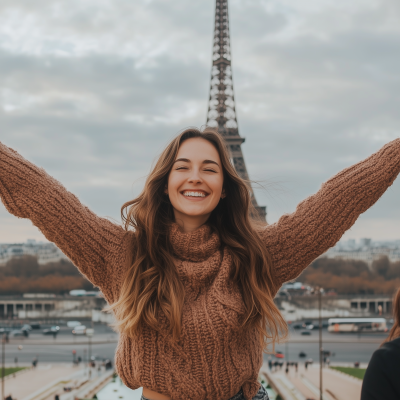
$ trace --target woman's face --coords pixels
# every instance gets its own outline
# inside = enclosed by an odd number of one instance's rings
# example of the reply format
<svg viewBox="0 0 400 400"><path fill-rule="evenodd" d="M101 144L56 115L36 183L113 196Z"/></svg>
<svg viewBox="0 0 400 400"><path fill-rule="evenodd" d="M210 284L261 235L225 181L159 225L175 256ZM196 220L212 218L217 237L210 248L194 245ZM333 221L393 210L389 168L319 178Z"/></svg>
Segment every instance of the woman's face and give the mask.
<svg viewBox="0 0 400 400"><path fill-rule="evenodd" d="M176 221L184 231L193 231L206 222L211 213L218 204L219 200L224 197L223 188L223 172L219 155L217 150L211 143L204 139L200 138L192 138L183 142L180 147L174 164L169 174L167 187L165 191L168 195L173 207Z"/></svg>

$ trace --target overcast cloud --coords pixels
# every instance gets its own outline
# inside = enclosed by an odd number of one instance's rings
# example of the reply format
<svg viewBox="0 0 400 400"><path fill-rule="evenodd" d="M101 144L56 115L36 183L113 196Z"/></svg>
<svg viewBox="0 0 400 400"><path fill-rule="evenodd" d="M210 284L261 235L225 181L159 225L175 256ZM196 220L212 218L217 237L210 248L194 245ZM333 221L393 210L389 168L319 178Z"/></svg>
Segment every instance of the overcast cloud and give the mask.
<svg viewBox="0 0 400 400"><path fill-rule="evenodd" d="M199 127L205 123L208 97L215 0L112 0L2 0L0 4L0 140L49 172L98 214L119 220L120 206L139 192L153 160L171 138L182 129L189 126ZM246 138L243 149L251 179L266 182L266 190L255 190L259 204L268 206L268 222L275 222L284 213L292 212L300 201L317 191L321 184L340 170L372 154L387 142L400 136L400 2L395 0L230 0L230 14L234 83L240 133ZM400 178L377 203L365 213L347 234L346 238L400 239ZM0 242L24 241L28 238L45 239L28 221L15 219L0 205Z"/></svg>

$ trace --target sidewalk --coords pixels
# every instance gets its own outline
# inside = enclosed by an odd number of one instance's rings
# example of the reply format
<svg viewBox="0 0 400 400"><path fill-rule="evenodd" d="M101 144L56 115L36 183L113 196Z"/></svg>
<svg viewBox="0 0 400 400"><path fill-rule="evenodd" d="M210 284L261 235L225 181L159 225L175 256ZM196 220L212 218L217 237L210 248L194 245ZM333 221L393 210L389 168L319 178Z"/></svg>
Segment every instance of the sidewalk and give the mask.
<svg viewBox="0 0 400 400"><path fill-rule="evenodd" d="M47 364L43 365L39 365L36 369L32 369L22 374L17 374L15 378L10 378L5 381L5 396L10 395L14 398L21 400L34 398L34 394L44 390L48 387L54 386L61 381L67 381L75 377L82 377L84 372L83 367L74 367L70 364Z"/></svg>
<svg viewBox="0 0 400 400"><path fill-rule="evenodd" d="M323 382L324 394L330 395L327 399L338 400L355 400L360 399L361 395L362 380L350 376L328 368L323 368ZM313 365L306 371L302 368L303 381L308 380L314 387L319 388L319 365Z"/></svg>
<svg viewBox="0 0 400 400"><path fill-rule="evenodd" d="M319 364L309 366L306 371L303 365L299 366L298 372L295 371L294 367L290 367L288 375L284 369L274 372L268 372L276 384L281 387L286 396L284 400L290 400L319 399ZM358 379L328 368L323 368L323 400L355 400L360 399L361 391L362 381ZM268 368L266 365L264 368Z"/></svg>
<svg viewBox="0 0 400 400"><path fill-rule="evenodd" d="M288 378L285 374L280 371L274 373L270 371L267 364L264 364L261 370L261 376L264 376L272 389L284 400L306 400L306 398L296 385L290 380Z"/></svg>

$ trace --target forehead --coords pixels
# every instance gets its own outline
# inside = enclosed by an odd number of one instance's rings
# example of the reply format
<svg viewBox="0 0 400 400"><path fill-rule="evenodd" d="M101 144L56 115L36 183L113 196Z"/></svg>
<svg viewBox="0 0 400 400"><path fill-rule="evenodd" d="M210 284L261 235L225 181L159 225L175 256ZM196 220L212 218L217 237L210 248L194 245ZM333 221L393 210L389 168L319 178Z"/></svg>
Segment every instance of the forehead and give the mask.
<svg viewBox="0 0 400 400"><path fill-rule="evenodd" d="M220 163L220 159L219 154L216 148L208 141L202 138L192 138L184 141L181 145L178 151L177 158L186 158L192 161L198 160L202 161L206 159L215 161Z"/></svg>

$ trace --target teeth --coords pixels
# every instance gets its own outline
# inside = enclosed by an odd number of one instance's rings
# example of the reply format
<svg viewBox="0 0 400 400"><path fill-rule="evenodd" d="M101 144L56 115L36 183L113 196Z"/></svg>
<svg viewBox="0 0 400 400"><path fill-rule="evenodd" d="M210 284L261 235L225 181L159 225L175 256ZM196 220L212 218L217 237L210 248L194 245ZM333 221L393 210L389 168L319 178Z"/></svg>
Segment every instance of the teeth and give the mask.
<svg viewBox="0 0 400 400"><path fill-rule="evenodd" d="M184 196L191 197L205 197L205 194L200 192L185 191L183 194Z"/></svg>

